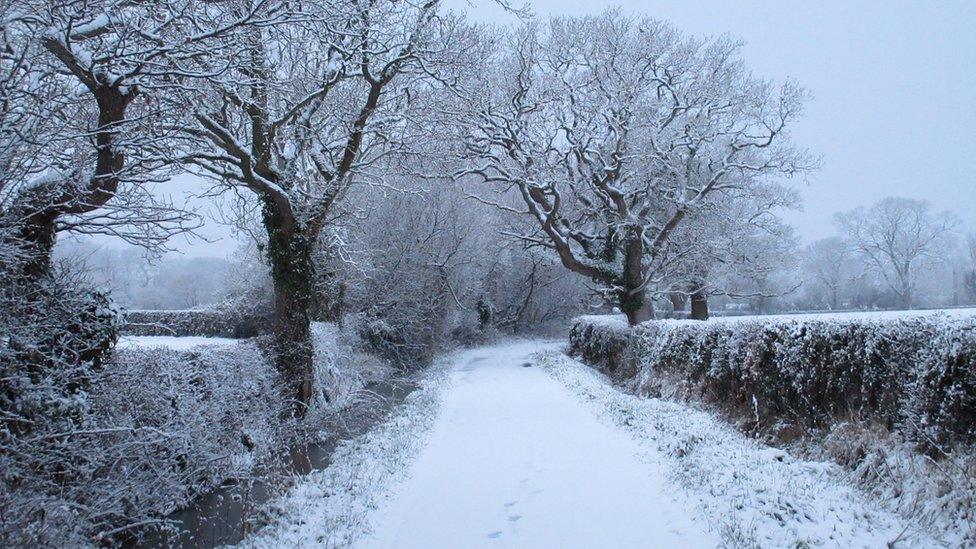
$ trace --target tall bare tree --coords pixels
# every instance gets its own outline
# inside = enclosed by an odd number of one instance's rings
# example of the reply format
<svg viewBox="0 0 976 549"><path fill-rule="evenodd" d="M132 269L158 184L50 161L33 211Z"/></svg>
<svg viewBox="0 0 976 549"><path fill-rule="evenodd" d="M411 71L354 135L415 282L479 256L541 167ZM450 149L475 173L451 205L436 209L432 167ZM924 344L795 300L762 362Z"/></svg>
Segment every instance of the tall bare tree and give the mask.
<svg viewBox="0 0 976 549"><path fill-rule="evenodd" d="M813 165L806 156L789 145L786 128L800 112L805 93L790 83L777 90L749 76L736 55L740 45L725 39L698 41L683 38L671 27L650 19L629 17L610 11L596 17L554 19L545 28L530 24L512 35L510 46L501 54L486 97L467 126L467 165L458 175L473 175L503 194L513 189L522 198L523 208L508 208L535 221L535 230L518 236L531 244L552 250L567 269L596 281L634 324L653 316L648 290L662 279L660 271L665 252L676 229L694 212L725 192L746 188L774 175L790 175Z"/></svg>
<svg viewBox="0 0 976 549"><path fill-rule="evenodd" d="M671 236L672 245L667 247L659 271L665 280L658 287L666 288L669 297L679 296L691 302L690 319L707 320L709 316L708 302L711 296L725 296L739 298L768 298L780 296L793 290L795 285L771 284L771 276L786 269L795 246L792 230L778 217L778 210L796 205L796 194L776 183L769 183L729 191L723 194L723 200L712 202L690 214Z"/></svg>
<svg viewBox="0 0 976 549"><path fill-rule="evenodd" d="M170 236L192 229L196 219L153 194L150 187L167 179L164 171L173 133L162 123L164 103L157 97L161 91L205 75L191 69L192 61L231 45L236 31L246 26L270 23L270 19L258 20L257 10L243 10L219 20L205 3L183 0L163 3L104 0L57 2L39 0L16 0L4 3L4 135L18 135L16 170L5 170L0 188L8 236L27 254L22 270L29 279L48 273L52 246L59 231L108 234L160 252Z"/></svg>
<svg viewBox="0 0 976 549"><path fill-rule="evenodd" d="M310 400L313 386L312 351L309 330L316 268L312 259L320 234L351 185L383 179L368 169L404 148L416 130L411 106L428 90L448 82L444 72L463 59L467 41L465 27L457 18L439 13L439 0L416 3L381 0L354 2L336 0L311 4L271 3L261 8L264 12L287 11L287 22L270 26L252 26L225 62L234 68L215 75L199 93L185 100L194 106L195 127L188 130L192 138L180 160L227 190L256 195L267 236L267 253L275 289L275 342L278 368L288 377L301 416ZM243 1L220 4L216 9L239 11L243 7L261 4Z"/></svg>
<svg viewBox="0 0 976 549"><path fill-rule="evenodd" d="M853 277L851 265L852 256L850 244L839 237L828 237L811 243L806 248L804 254L804 266L818 292L823 292L828 307L832 310L838 309L845 287Z"/></svg>

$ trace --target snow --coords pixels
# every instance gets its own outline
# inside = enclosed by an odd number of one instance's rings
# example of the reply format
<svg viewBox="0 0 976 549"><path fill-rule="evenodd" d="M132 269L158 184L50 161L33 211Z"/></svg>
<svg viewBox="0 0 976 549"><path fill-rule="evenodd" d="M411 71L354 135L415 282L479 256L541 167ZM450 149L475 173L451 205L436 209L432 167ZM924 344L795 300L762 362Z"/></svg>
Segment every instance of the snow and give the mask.
<svg viewBox="0 0 976 549"><path fill-rule="evenodd" d="M541 345L530 343L492 348L469 354L451 373L451 388L444 396L441 414L408 480L372 518L375 531L356 546L365 548L398 547L646 547L650 538L663 545L715 546L719 537L704 530L689 501L679 497L660 473L645 466L636 456L640 449L635 441L622 432L600 422L574 398L538 368L522 366Z"/></svg>
<svg viewBox="0 0 976 549"><path fill-rule="evenodd" d="M713 320L727 322L760 320L777 321L804 320L885 320L914 318L937 315L953 318L965 318L976 316L976 308L952 308L950 309L908 310L876 311L832 312L799 313L768 315L754 315L719 317L713 317Z"/></svg>
<svg viewBox="0 0 976 549"><path fill-rule="evenodd" d="M784 451L759 445L707 413L676 403L638 397L621 392L599 373L558 352L558 343L519 342L461 352L435 366L398 412L372 431L339 447L330 467L306 477L270 509L271 524L244 542L249 547L312 546L337 547L632 547L799 546L882 547L896 539L908 545L936 546L940 543L916 524L908 524L858 493L834 464L797 460Z"/></svg>
<svg viewBox="0 0 976 549"><path fill-rule="evenodd" d="M440 404L440 392L445 388L447 368L454 363L450 355L429 368L419 383L419 388L409 395L396 414L362 436L342 442L337 448L328 467L305 476L288 494L272 503L267 512L270 524L240 544L245 547L348 547L353 541L362 537L370 528L366 518L371 510L375 509L381 496L402 480L422 447L427 433L434 423Z"/></svg>
<svg viewBox="0 0 976 549"><path fill-rule="evenodd" d="M629 325L625 315L582 315L573 320L575 322L582 322L603 328L618 330L629 330Z"/></svg>
<svg viewBox="0 0 976 549"><path fill-rule="evenodd" d="M83 35L95 33L103 29L110 24L110 20L108 14L103 13L93 19L90 23L77 25L72 28L72 35Z"/></svg>
<svg viewBox="0 0 976 549"><path fill-rule="evenodd" d="M240 339L213 337L191 336L180 337L170 336L122 336L119 340L117 347L122 348L143 348L162 347L177 350L185 350L200 346L209 345L235 345L241 341Z"/></svg>
<svg viewBox="0 0 976 549"><path fill-rule="evenodd" d="M916 318L937 315L952 319L968 318L976 315L976 308L950 308L948 309L931 309L876 311L819 312L801 313L792 313L760 315L722 316L711 316L709 322L730 322L753 321L783 322L795 320L885 320ZM607 314L605 315L586 315L578 317L578 320L605 328L624 329L628 327L626 317L620 314ZM697 323L701 321L668 319L669 322L686 322Z"/></svg>
<svg viewBox="0 0 976 549"><path fill-rule="evenodd" d="M662 471L688 496L697 499L700 512L707 517L710 529L721 534L723 545L735 547L884 547L896 540L901 542L894 546L952 546L952 542L936 539L938 533L920 522L909 523L867 498L849 483L849 478L833 463L798 460L782 450L765 446L745 437L731 426L709 414L682 404L654 398L643 398L620 391L604 376L587 366L560 353L549 352L537 358L543 368L604 421L630 433L643 447L642 458L649 467Z"/></svg>

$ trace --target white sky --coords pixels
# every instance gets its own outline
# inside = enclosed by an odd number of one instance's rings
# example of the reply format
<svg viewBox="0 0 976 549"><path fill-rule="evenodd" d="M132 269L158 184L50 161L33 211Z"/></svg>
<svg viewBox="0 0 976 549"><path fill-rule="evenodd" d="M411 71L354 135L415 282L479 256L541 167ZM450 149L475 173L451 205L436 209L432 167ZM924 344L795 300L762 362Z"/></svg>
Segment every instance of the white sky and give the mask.
<svg viewBox="0 0 976 549"><path fill-rule="evenodd" d="M748 66L759 76L775 79L794 78L814 94L805 117L793 129L795 141L823 157L823 168L799 184L806 210L786 215L805 241L833 234L832 213L892 195L929 199L936 207L955 210L968 229L976 229L976 177L973 165L976 160L976 1L927 1L647 0L621 0L612 4L582 0L533 0L531 6L538 16L596 14L610 5L618 5L627 13L644 13L670 22L685 32L697 35L729 34L746 42L743 54ZM489 0L446 0L449 7L466 10L472 20L502 23L514 19ZM225 255L233 250L234 244L226 238L218 242L176 243L190 255ZM212 238L228 232L214 226L206 231Z"/></svg>

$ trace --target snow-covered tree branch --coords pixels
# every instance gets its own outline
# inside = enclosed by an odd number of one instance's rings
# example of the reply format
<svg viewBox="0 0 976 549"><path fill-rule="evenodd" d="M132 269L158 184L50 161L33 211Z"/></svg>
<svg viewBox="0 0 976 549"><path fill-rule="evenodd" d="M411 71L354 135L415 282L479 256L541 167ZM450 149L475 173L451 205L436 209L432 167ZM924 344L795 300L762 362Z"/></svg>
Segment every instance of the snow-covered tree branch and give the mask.
<svg viewBox="0 0 976 549"><path fill-rule="evenodd" d="M747 74L737 57L738 44L726 39L700 41L688 39L664 23L610 11L596 17L555 19L543 28L533 23L518 30L497 61L498 69L485 84L486 96L469 119L466 149L468 164L457 175L477 177L497 192L517 190L537 228L521 238L554 251L566 268L598 282L634 323L652 317L647 292L661 275L662 259L676 243L671 236L689 217L717 197L733 192L743 194L777 176L789 176L811 168L816 162L789 144L787 126L799 115L806 94L791 82L778 89Z"/></svg>

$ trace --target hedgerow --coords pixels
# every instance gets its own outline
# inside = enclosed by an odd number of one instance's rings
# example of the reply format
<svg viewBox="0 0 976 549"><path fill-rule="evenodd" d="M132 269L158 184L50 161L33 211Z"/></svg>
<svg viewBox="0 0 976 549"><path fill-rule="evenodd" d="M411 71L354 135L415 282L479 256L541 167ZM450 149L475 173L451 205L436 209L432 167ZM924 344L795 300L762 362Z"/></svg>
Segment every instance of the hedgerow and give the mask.
<svg viewBox="0 0 976 549"><path fill-rule="evenodd" d="M174 336L178 337L195 336L244 338L258 335L258 330L251 328L247 318L229 309L195 309L193 310L134 310L126 311L124 316L125 320L124 333L131 335L146 336Z"/></svg>
<svg viewBox="0 0 976 549"><path fill-rule="evenodd" d="M571 348L588 363L597 366L602 370L618 379L629 379L636 374L634 359L631 349L631 330L625 320L607 316L585 316L578 318L573 322L569 336Z"/></svg>
<svg viewBox="0 0 976 549"><path fill-rule="evenodd" d="M621 371L628 359L634 362L632 384L644 395L669 395L706 400L731 413L746 431L774 433L780 431L810 433L844 421L870 422L907 436L927 452L938 453L939 447L951 443L976 444L976 319L951 319L939 316L900 319L788 320L755 320L704 322L670 320L646 322L629 331L622 323L585 317L577 320L571 332L572 350L611 373Z"/></svg>

